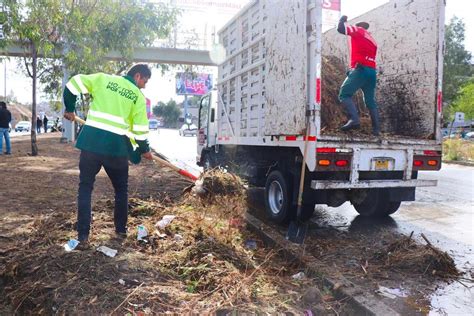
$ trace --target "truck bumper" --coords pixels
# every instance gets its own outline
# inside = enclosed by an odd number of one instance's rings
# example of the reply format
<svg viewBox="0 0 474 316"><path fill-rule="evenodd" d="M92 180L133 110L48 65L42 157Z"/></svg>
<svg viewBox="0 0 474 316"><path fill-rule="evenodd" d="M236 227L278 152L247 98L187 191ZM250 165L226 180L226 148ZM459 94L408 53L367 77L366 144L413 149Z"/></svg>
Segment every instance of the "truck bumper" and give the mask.
<svg viewBox="0 0 474 316"><path fill-rule="evenodd" d="M437 186L437 180L404 180L406 181L398 180L376 180L360 181L353 183L347 181L343 181L311 180L311 188L316 190L329 189L355 189L378 188L385 188L408 187L422 187Z"/></svg>

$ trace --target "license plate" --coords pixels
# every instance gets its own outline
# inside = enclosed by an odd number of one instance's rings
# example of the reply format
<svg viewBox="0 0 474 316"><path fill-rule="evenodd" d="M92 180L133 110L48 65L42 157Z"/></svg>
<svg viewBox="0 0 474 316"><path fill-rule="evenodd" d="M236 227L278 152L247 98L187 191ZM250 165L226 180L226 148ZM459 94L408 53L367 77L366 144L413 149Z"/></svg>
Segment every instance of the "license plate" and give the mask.
<svg viewBox="0 0 474 316"><path fill-rule="evenodd" d="M377 171L381 171L388 170L389 168L389 159L378 159L374 160L374 169Z"/></svg>

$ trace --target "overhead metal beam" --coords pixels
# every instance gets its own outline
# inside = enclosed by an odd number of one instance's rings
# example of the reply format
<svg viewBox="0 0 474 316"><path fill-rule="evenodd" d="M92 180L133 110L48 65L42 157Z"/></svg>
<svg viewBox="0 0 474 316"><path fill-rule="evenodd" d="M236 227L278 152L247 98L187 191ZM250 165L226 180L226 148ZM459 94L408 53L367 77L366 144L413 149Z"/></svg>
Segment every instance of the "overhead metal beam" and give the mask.
<svg viewBox="0 0 474 316"><path fill-rule="evenodd" d="M210 52L203 50L178 49L172 48L166 48L150 47L148 48L136 48L134 52L133 59L136 62L163 63L161 64L184 64L210 66L218 66L210 57ZM0 50L0 55L16 57L22 57L28 54L23 47L17 44L12 44ZM120 53L115 51L111 51L104 57L109 60L122 60L124 59ZM40 53L38 57L43 57Z"/></svg>

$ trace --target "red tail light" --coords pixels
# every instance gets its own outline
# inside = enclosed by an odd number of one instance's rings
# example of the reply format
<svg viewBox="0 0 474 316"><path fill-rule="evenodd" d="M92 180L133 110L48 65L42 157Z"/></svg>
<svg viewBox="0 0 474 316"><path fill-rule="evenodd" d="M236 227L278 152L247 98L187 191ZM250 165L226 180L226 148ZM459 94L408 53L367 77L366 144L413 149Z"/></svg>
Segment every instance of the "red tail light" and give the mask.
<svg viewBox="0 0 474 316"><path fill-rule="evenodd" d="M421 167L423 165L423 161L421 160L414 160L413 165L417 167Z"/></svg>
<svg viewBox="0 0 474 316"><path fill-rule="evenodd" d="M348 161L346 160L337 160L335 164L337 165L335 166L342 167L346 167L348 165Z"/></svg>
<svg viewBox="0 0 474 316"><path fill-rule="evenodd" d="M336 152L336 148L329 148L324 147L320 148L317 148L316 152L319 153L334 153Z"/></svg>

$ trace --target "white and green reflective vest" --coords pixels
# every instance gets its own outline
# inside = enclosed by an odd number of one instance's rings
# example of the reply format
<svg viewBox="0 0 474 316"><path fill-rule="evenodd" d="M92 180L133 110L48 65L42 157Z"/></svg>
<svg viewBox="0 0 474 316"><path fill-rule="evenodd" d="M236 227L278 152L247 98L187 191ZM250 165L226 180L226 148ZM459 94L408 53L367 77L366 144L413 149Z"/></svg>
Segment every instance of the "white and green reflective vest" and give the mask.
<svg viewBox="0 0 474 316"><path fill-rule="evenodd" d="M80 74L72 77L66 86L69 91L76 96L82 94L89 94L93 97L87 117L86 124L80 134L76 146L80 149L117 156L124 156L128 154L127 147L131 144L135 149L139 144L143 152L148 151L147 139L149 130L145 97L130 77L122 77L100 73L87 75ZM125 137L129 138L129 143L124 142Z"/></svg>

